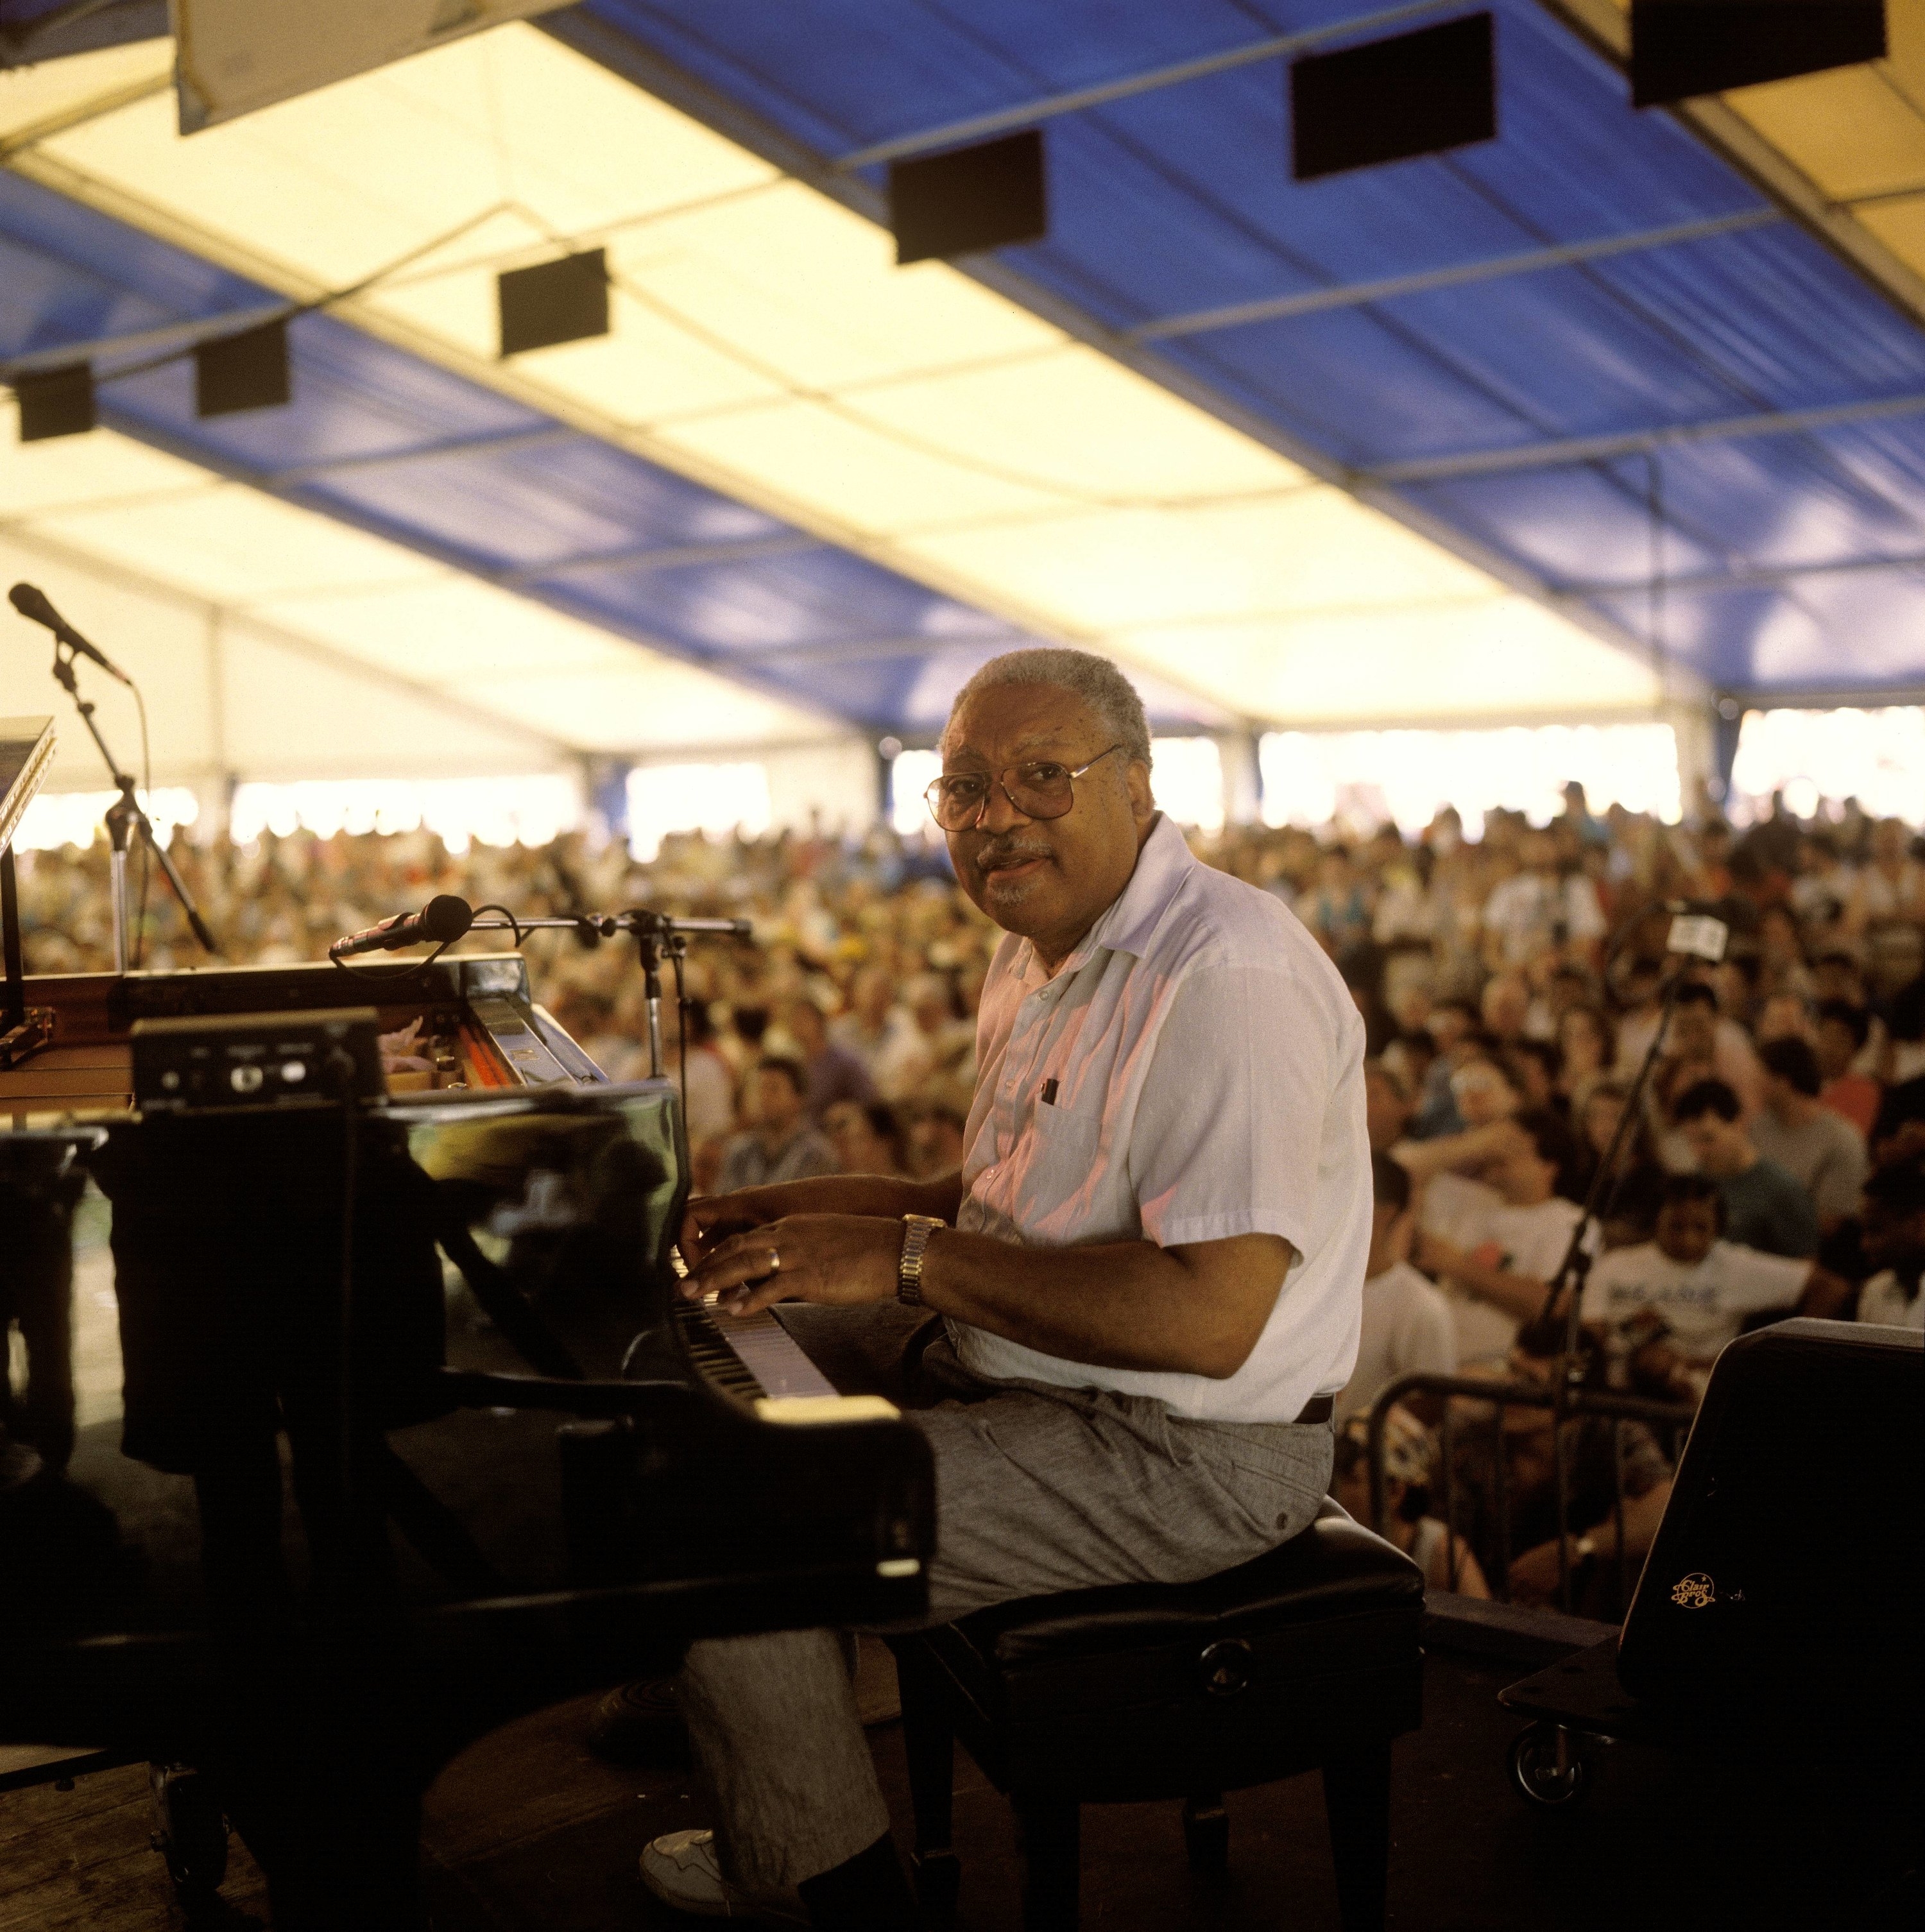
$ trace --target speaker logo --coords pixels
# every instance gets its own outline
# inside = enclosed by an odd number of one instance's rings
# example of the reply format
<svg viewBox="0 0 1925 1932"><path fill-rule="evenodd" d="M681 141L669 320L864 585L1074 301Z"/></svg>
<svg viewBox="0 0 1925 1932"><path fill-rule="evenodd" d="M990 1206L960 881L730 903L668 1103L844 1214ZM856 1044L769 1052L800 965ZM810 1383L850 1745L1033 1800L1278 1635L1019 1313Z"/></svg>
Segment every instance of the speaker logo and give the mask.
<svg viewBox="0 0 1925 1932"><path fill-rule="evenodd" d="M1672 1600L1681 1607L1695 1610L1709 1606L1717 1600L1714 1583L1710 1575L1700 1572L1690 1573L1679 1580L1671 1592Z"/></svg>

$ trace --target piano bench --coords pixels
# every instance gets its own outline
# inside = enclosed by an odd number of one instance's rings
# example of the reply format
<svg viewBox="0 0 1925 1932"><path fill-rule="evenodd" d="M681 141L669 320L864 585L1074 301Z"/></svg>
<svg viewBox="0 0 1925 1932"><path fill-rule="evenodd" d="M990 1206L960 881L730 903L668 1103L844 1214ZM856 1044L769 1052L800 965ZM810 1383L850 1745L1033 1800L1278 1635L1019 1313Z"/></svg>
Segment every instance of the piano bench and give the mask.
<svg viewBox="0 0 1925 1932"><path fill-rule="evenodd" d="M1381 1932L1384 1918L1392 1738L1420 1725L1423 1576L1414 1563L1327 1498L1311 1526L1287 1544L1240 1567L1190 1584L1108 1586L995 1606L954 1623L889 1639L898 1662L915 1822L915 1874L925 1910L940 1918L953 1909L960 1870L949 1846L953 1741L958 1739L1015 1808L1024 1848L1025 1932L1068 1932L1078 1924L1079 1809L1084 1804L1183 1799L1185 1838L1193 1867L1221 1871L1228 1854L1222 1792L1322 1771L1344 1932Z"/></svg>

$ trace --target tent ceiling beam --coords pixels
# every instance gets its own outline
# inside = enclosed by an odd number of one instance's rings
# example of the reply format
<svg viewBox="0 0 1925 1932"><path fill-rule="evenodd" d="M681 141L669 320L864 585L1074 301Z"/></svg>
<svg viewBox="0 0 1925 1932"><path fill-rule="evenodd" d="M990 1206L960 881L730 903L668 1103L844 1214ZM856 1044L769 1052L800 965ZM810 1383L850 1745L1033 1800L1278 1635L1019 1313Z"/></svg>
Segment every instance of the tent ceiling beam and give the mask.
<svg viewBox="0 0 1925 1932"><path fill-rule="evenodd" d="M391 450L327 458L262 473L268 487L288 487L337 474L361 472L451 456L478 453L495 454L520 452L576 440L581 433L565 424L548 424L538 428L421 443Z"/></svg>
<svg viewBox="0 0 1925 1932"><path fill-rule="evenodd" d="M280 302L144 330L61 344L28 351L0 362L0 382L10 382L14 377L76 363L125 355L143 356L190 350L200 344L297 314L298 304Z"/></svg>
<svg viewBox="0 0 1925 1932"><path fill-rule="evenodd" d="M1719 692L1720 698L1729 698L1746 710L1869 710L1894 706L1925 705L1925 686L1915 682L1894 685L1887 688L1778 688L1737 686Z"/></svg>
<svg viewBox="0 0 1925 1932"><path fill-rule="evenodd" d="M1285 59L1336 39L1399 26L1462 3L1461 0L1407 0L1407 3L1105 82L1031 100L897 137L847 153L831 164L844 172L956 146L1071 113L1265 61Z"/></svg>
<svg viewBox="0 0 1925 1932"><path fill-rule="evenodd" d="M1813 431L1925 412L1925 394L1916 394L1793 411L1768 412L1700 423L1663 425L1649 429L1394 462L1358 473L1362 480L1387 484L1422 484L1516 471L1606 460L1679 444Z"/></svg>
<svg viewBox="0 0 1925 1932"><path fill-rule="evenodd" d="M1020 648L1036 640L1012 635L1006 639L934 637L922 635L836 640L773 646L740 652L744 660L757 663L833 663L925 656L949 644L975 646L994 643L1009 649Z"/></svg>
<svg viewBox="0 0 1925 1932"><path fill-rule="evenodd" d="M1226 305L1151 321L1129 332L1135 340L1156 340L1191 335L1267 320L1284 320L1726 235L1772 224L1786 218L1777 209L1767 208L1549 248L1392 278Z"/></svg>
<svg viewBox="0 0 1925 1932"><path fill-rule="evenodd" d="M643 546L576 556L496 574L494 580L511 589L559 577L591 574L601 570L651 571L720 563L739 563L790 556L829 548L823 540L800 532L700 544Z"/></svg>
<svg viewBox="0 0 1925 1932"><path fill-rule="evenodd" d="M1925 551L1906 554L1682 574L1666 576L1662 584L1666 592L1770 588L1798 583L1808 578L1891 571L1925 571ZM1555 595L1573 599L1645 594L1653 587L1648 580L1575 583L1560 586Z"/></svg>

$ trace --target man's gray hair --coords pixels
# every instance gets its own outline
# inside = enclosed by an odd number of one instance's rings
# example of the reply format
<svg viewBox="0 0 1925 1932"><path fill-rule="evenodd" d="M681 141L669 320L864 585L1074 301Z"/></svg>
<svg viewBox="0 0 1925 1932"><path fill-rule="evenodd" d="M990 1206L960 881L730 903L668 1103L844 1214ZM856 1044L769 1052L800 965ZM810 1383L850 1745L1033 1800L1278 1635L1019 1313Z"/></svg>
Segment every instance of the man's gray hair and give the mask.
<svg viewBox="0 0 1925 1932"><path fill-rule="evenodd" d="M1044 646L1021 650L997 656L982 665L964 686L951 709L952 718L966 702L981 692L1002 686L1031 685L1053 686L1067 691L1084 701L1096 716L1113 742L1124 747L1128 760L1152 764L1150 730L1143 703L1135 688L1112 660L1069 646Z"/></svg>

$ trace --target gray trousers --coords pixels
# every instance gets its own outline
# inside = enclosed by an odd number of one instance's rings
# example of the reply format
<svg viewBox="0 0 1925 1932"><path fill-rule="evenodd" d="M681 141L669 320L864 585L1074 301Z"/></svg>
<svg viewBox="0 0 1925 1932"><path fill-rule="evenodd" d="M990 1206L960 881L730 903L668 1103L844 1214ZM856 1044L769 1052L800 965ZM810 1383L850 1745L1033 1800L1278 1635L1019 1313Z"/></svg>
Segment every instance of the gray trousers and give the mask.
<svg viewBox="0 0 1925 1932"><path fill-rule="evenodd" d="M907 1387L901 1371L902 1348L920 1318L886 1304L855 1309L784 1306L783 1324L844 1393L880 1392L909 1410L934 1450L938 1530L926 1624L941 1624L997 1602L1113 1583L1192 1581L1253 1558L1306 1528L1327 1491L1333 1454L1330 1426L1209 1424L1174 1417L1159 1401L1105 1391L982 1380L961 1368L944 1336L931 1344ZM703 1640L691 1647L679 1688L696 1762L717 1808L714 1822L721 1867L731 1881L754 1892L784 1892L853 1856L886 1832L889 1822L859 1720L841 1634L819 1630Z"/></svg>

